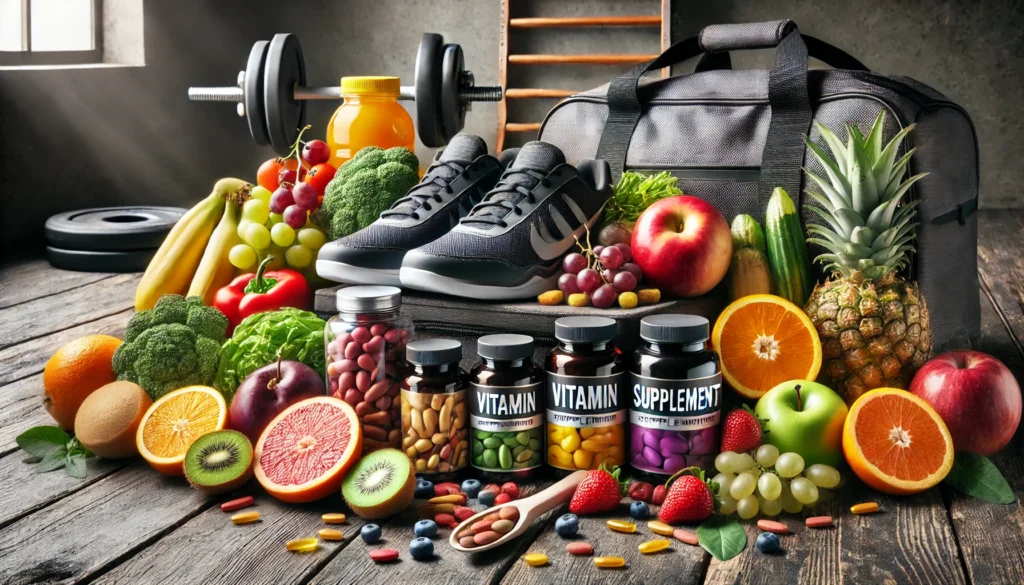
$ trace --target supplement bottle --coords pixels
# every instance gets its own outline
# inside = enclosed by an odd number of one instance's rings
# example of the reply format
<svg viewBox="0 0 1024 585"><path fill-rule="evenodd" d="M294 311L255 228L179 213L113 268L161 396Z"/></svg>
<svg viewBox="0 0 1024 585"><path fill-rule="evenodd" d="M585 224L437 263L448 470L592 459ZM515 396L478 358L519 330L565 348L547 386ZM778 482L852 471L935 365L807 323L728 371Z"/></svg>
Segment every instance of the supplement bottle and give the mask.
<svg viewBox="0 0 1024 585"><path fill-rule="evenodd" d="M613 343L617 330L616 322L604 316L561 317L555 324L555 336L560 344L549 354L546 364L545 396L547 421L547 463L555 468L559 476L580 469L596 469L603 463L608 466L624 464L625 458L625 428L627 416L626 392L628 373L620 351Z"/></svg>
<svg viewBox="0 0 1024 585"><path fill-rule="evenodd" d="M483 477L491 481L524 480L532 478L543 464L544 424L543 395L543 371L533 364L534 339L525 335L503 334L485 336L478 339L477 351L482 361L469 374L469 405L472 440L472 466L480 470Z"/></svg>
<svg viewBox="0 0 1024 585"><path fill-rule="evenodd" d="M407 318L400 316L401 290L390 286L352 286L337 290L336 301L339 314L328 320L325 332L327 386L331 395L343 399L355 409L363 430L363 452L368 453L381 448L397 448L401 445L400 403L399 392L405 372L405 349L413 330L413 323Z"/></svg>
<svg viewBox="0 0 1024 585"><path fill-rule="evenodd" d="M397 101L400 93L400 80L396 77L342 77L341 82L342 95L344 102L335 112L328 124L326 140L331 152L330 164L336 168L351 158L364 147L375 146L385 149L393 147L404 147L414 152L415 138L413 121L409 114Z"/></svg>
<svg viewBox="0 0 1024 585"><path fill-rule="evenodd" d="M653 483L665 482L667 477L688 466L697 466L710 471L720 445L719 428L721 416L721 375L718 355L706 345L709 334L709 321L701 316L671 314L643 317L640 326L641 345L632 356L630 367L630 465Z"/></svg>
<svg viewBox="0 0 1024 585"><path fill-rule="evenodd" d="M462 355L462 345L456 340L430 339L410 342L406 348L406 357L411 371L404 381L401 392L402 447L413 462L417 473L435 481L454 479L458 471L467 468L469 460L469 432L465 378L458 365Z"/></svg>

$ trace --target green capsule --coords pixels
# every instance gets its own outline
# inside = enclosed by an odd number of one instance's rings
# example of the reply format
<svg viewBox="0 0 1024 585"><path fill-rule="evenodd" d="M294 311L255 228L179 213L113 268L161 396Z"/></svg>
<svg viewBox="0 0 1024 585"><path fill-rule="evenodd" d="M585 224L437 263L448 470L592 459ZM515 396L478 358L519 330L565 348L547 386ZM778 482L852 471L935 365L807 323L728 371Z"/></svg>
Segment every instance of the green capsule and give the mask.
<svg viewBox="0 0 1024 585"><path fill-rule="evenodd" d="M531 466L539 465L541 462L542 454L539 452L534 452L531 457L530 462L529 462Z"/></svg>
<svg viewBox="0 0 1024 585"><path fill-rule="evenodd" d="M489 449L483 452L482 458L483 462L483 467L488 468L496 468L498 464L498 455L496 451L492 449Z"/></svg>
<svg viewBox="0 0 1024 585"><path fill-rule="evenodd" d="M538 438L534 438L529 440L528 446L531 451L540 452L542 449L542 441Z"/></svg>
<svg viewBox="0 0 1024 585"><path fill-rule="evenodd" d="M484 451L485 447L482 441L474 440L473 443L473 453L478 454Z"/></svg>
<svg viewBox="0 0 1024 585"><path fill-rule="evenodd" d="M483 445L488 449L496 449L503 445L503 440L493 436L483 440Z"/></svg>
<svg viewBox="0 0 1024 585"><path fill-rule="evenodd" d="M506 445L502 445L498 451L498 457L501 468L506 470L512 468L513 458L512 453L510 449Z"/></svg>
<svg viewBox="0 0 1024 585"><path fill-rule="evenodd" d="M512 451L513 456L517 456L521 453L527 450L527 447L526 447L522 445L517 445Z"/></svg>
<svg viewBox="0 0 1024 585"><path fill-rule="evenodd" d="M514 435L504 438L503 444L510 449L516 448L519 444Z"/></svg>
<svg viewBox="0 0 1024 585"><path fill-rule="evenodd" d="M525 450L516 455L515 458L516 462L525 462L529 461L533 454L531 451Z"/></svg>
<svg viewBox="0 0 1024 585"><path fill-rule="evenodd" d="M490 437L494 434L486 431L478 430L474 430L475 437L481 441Z"/></svg>
<svg viewBox="0 0 1024 585"><path fill-rule="evenodd" d="M524 431L517 433L516 438L519 444L525 446L529 445L531 438L531 433L527 431Z"/></svg>
<svg viewBox="0 0 1024 585"><path fill-rule="evenodd" d="M531 465L527 462L517 462L513 464L512 469L517 470L524 469L530 466Z"/></svg>
<svg viewBox="0 0 1024 585"><path fill-rule="evenodd" d="M473 462L474 466L481 467L485 466L484 465L483 460L483 455L479 454L474 457Z"/></svg>

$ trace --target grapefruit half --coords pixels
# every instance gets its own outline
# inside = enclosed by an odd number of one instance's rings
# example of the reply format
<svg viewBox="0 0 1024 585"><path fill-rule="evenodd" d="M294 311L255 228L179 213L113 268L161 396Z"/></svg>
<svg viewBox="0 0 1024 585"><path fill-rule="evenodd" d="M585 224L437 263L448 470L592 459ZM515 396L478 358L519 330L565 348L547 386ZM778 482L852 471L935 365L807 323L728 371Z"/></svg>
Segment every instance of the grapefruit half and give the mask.
<svg viewBox="0 0 1024 585"><path fill-rule="evenodd" d="M327 396L319 396L303 400L289 407L271 421L261 435L255 449L255 476L268 493L280 500L292 503L306 503L339 493L345 473L355 463L362 451L362 431L355 410L341 399Z"/></svg>

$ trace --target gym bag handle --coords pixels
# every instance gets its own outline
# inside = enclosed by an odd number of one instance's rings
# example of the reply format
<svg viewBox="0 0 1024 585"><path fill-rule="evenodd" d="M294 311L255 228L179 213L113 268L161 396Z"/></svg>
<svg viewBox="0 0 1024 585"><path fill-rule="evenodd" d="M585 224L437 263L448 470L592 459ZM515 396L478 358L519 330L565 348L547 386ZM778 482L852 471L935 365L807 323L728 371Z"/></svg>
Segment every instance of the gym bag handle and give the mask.
<svg viewBox="0 0 1024 585"><path fill-rule="evenodd" d="M860 71L869 72L869 68L853 56L839 48L817 38L801 33L802 38L808 50L808 55L826 64L834 69ZM706 52L697 63L694 73L714 70L728 70L733 68L729 52Z"/></svg>
<svg viewBox="0 0 1024 585"><path fill-rule="evenodd" d="M608 160L616 180L624 171L629 142L644 109L638 95L638 81L644 73L678 63L708 51L717 52L776 47L775 63L769 74L768 95L771 108L771 119L762 158L759 192L760 205L765 206L774 187L781 186L793 196L799 196L805 149L803 138L808 132L812 118L807 81L808 50L794 22L787 20L760 23L715 25L704 28L700 35L674 44L653 61L637 65L630 71L612 80L607 91L608 115L597 150L597 157Z"/></svg>

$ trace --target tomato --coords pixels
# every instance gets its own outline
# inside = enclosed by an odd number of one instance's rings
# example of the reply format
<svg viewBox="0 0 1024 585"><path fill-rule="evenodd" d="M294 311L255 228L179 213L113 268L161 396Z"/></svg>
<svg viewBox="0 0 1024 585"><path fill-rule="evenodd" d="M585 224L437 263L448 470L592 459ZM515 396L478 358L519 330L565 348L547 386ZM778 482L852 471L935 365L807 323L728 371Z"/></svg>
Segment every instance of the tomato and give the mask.
<svg viewBox="0 0 1024 585"><path fill-rule="evenodd" d="M259 186L263 187L272 192L276 190L279 186L279 182L278 175L282 168L282 160L279 158L275 158L266 161L260 165L257 175L257 182Z"/></svg>
<svg viewBox="0 0 1024 585"><path fill-rule="evenodd" d="M314 165L307 175L305 181L316 189L318 195L323 196L327 185L333 178L336 173L336 168L330 164L324 163Z"/></svg>

